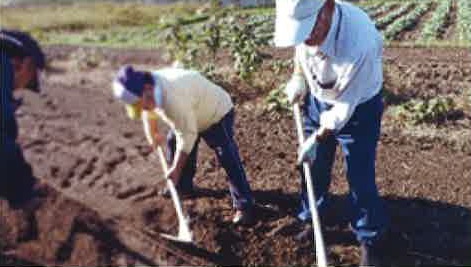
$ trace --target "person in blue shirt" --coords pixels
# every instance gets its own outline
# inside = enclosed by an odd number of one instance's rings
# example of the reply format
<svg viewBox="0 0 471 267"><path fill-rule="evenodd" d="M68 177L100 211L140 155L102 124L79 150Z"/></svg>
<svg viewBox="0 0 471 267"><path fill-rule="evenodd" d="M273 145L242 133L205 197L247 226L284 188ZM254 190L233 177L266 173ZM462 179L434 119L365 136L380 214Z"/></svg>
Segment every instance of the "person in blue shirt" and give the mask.
<svg viewBox="0 0 471 267"><path fill-rule="evenodd" d="M328 191L331 179L331 170L337 145L341 146L345 161L347 178L350 186L350 217L351 227L361 245L362 256L360 265L370 265L381 266L383 250L381 244L385 244L385 235L389 222L388 214L379 195L375 180L376 147L379 139L383 105L381 94L383 79L382 63L383 41L381 34L376 28L374 23L364 11L348 2L331 0L276 0L275 44L280 47L294 47L294 72L285 89L290 103L303 103L303 119L306 141L300 145L298 163L307 162L311 165L311 174L318 205L321 215L326 208L328 201ZM302 182L300 211L297 217L302 221L307 221L311 218L305 183Z"/></svg>
<svg viewBox="0 0 471 267"><path fill-rule="evenodd" d="M0 78L0 189L0 198L7 198L11 207L20 207L24 204L28 203L34 197L36 180L33 175L31 167L25 160L21 149L17 141L18 131L18 127L15 116L15 111L22 101L14 99L14 91L19 89L26 88L36 92L40 91L39 80L41 74L45 67L45 56L39 45L31 36L26 33L14 30L0 29L0 57L1 61Z"/></svg>

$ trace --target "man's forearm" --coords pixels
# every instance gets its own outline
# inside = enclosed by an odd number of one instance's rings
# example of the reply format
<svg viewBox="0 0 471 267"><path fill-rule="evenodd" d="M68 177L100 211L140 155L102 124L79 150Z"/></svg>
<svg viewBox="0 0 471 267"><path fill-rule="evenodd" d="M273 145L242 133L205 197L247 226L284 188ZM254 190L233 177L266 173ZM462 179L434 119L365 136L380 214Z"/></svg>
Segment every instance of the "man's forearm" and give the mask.
<svg viewBox="0 0 471 267"><path fill-rule="evenodd" d="M152 117L147 111L144 111L142 115L143 123L144 130L146 138L150 145L155 147L156 146L160 144L162 138L159 136L158 131L158 124L157 119Z"/></svg>

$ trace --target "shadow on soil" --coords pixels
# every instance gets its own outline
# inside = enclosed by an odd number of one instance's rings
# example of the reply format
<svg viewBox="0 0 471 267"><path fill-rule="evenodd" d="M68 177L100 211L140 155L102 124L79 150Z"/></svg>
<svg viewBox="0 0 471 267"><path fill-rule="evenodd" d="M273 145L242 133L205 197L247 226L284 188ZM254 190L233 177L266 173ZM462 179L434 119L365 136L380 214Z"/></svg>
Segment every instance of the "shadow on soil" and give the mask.
<svg viewBox="0 0 471 267"><path fill-rule="evenodd" d="M418 198L403 198L389 195L384 197L391 215L391 229L387 244L387 253L390 266L434 266L467 265L471 264L471 210L465 207ZM294 220L289 219L295 214L298 201L296 193L286 194L279 190L267 191L256 190L253 193L257 203L257 217L258 221L254 227L256 232L260 230L261 238L273 238L277 235L294 236L298 234L299 228ZM331 206L323 216L324 235L328 248L335 245L348 246L354 246L358 244L348 228L348 219L345 215L348 210L348 201L346 195L333 195L331 199ZM238 230L229 226L219 230L215 238L216 242L220 244L222 249L218 253L209 251L202 247L177 245L181 249L195 256L209 261L219 265L226 265L241 264L243 261L237 247L245 242ZM89 223L84 225L77 221L73 226L72 233L81 232L88 232L102 240L112 241L119 250L126 252L142 262L151 265L152 261L135 251L129 249L121 244L112 231L104 231L107 227L99 224ZM67 241L58 251L58 260L69 258L71 237ZM4 256L0 256L0 264L16 264L23 265L28 263L17 259ZM204 197L214 198L222 197L222 193L218 190L204 189ZM282 221L280 229L267 234L266 228L270 222Z"/></svg>
<svg viewBox="0 0 471 267"><path fill-rule="evenodd" d="M419 198L403 198L389 195L384 198L391 217L391 225L386 244L387 254L391 257L390 261L392 266L408 266L453 265L471 265L471 259L471 210L465 207ZM327 246L334 245L357 245L356 238L348 231L348 211L349 203L346 195L333 195L331 199L331 204L327 211L323 212L322 219ZM298 200L297 194L284 194L279 191L254 191L254 197L261 206L271 206L276 212L268 213L267 218L262 212L263 220L275 220L290 215L294 215L296 211ZM284 231L285 234L293 234L293 231Z"/></svg>
<svg viewBox="0 0 471 267"><path fill-rule="evenodd" d="M384 199L391 217L391 226L385 242L386 257L391 266L436 266L451 265L460 266L471 265L471 210L465 207L419 198L404 198L388 195ZM327 246L338 245L347 246L358 245L355 237L349 230L348 210L349 204L347 195L333 195L330 199L330 206L322 215L322 224L324 228L325 241ZM298 194L285 194L280 190L265 191L255 190L253 194L257 204L257 220L267 223L295 215L298 201ZM222 251L218 254L208 252L203 249L196 249L195 254L218 264L240 262L239 258L230 260L224 257L235 254L229 251ZM295 237L303 229L296 220L289 220L276 234ZM202 189L203 197L209 197L220 198L226 195L226 192L208 189ZM225 235L218 243L229 245L239 243L241 239L236 235Z"/></svg>

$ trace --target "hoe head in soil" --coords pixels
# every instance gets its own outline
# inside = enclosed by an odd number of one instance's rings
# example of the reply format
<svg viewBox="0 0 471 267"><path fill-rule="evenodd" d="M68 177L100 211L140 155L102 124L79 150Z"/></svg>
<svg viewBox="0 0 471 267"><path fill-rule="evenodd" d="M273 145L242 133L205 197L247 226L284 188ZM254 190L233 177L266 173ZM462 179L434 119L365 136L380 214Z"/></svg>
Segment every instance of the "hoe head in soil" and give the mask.
<svg viewBox="0 0 471 267"><path fill-rule="evenodd" d="M167 234L161 233L161 236L169 240L185 243L191 243L193 242L191 229L190 231L188 220L184 217L182 209L180 200L172 180L167 179L167 185L170 191L173 202L176 210L179 223L178 235L174 236ZM161 150L158 151L161 152Z"/></svg>
<svg viewBox="0 0 471 267"><path fill-rule="evenodd" d="M166 179L168 189L169 189L171 196L173 202L177 213L179 227L177 236L169 235L170 234L161 233L162 237L172 241L184 243L193 243L192 233L189 227L188 220L184 217L181 202L180 200L174 184L171 179ZM164 173L167 173L168 168L161 146L157 150L157 151Z"/></svg>
<svg viewBox="0 0 471 267"><path fill-rule="evenodd" d="M177 242L186 243L191 243L193 242L192 237L192 233L185 223L179 223L179 228L178 235L176 236L171 235L163 233L160 234L161 236L162 237L169 240Z"/></svg>

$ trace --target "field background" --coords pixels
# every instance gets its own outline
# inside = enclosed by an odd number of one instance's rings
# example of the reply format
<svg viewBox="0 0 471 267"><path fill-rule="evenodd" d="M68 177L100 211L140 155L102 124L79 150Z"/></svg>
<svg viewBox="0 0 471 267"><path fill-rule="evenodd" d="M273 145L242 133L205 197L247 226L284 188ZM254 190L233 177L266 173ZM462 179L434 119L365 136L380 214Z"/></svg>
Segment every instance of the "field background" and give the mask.
<svg viewBox="0 0 471 267"><path fill-rule="evenodd" d="M6 7L2 8L1 26L19 28L30 31L43 41L47 43L74 44L86 44L121 47L161 47L165 45L162 39L166 29L177 22L190 28L194 28L219 13L225 12L211 3L203 4L197 1L181 2L176 4L164 5L143 4L137 1L95 1L89 0L83 1L55 0L40 1L23 0L22 8L14 8ZM382 0L370 0L357 2L376 22L379 29L383 31L388 42L392 45L415 46L454 46L469 47L470 43L469 9L470 1L462 0L388 1ZM238 10L231 12L231 16L250 14L250 20L262 22L266 18L262 32L268 35L272 29L274 9L269 7Z"/></svg>
<svg viewBox="0 0 471 267"><path fill-rule="evenodd" d="M28 30L44 44L48 59L44 94L37 95L22 91L17 97L24 97L24 103L17 115L21 128L19 140L36 176L43 184L42 205L32 212L13 210L0 198L0 263L52 265L235 265L311 265L315 259L312 240L298 240L293 237L302 229L292 218L296 210L299 181L294 164L297 147L292 116L282 90L292 68L292 50L272 48L273 8L218 7L210 3L175 3L167 5L154 5L137 2L57 1L34 1L1 8L0 25ZM470 0L378 1L356 2L372 17L385 38L383 95L386 106L377 160L377 183L391 213L391 238L387 251L390 266L471 266L471 33ZM225 175L211 151L202 143L195 182L203 190L199 198L184 200L185 211L190 215L196 242L194 247L179 246L163 240L155 233L175 231L175 217L172 204L158 193L164 185L158 163L146 145L140 124L126 119L122 106L113 99L110 90L110 80L122 64L134 64L141 68L152 69L169 65L175 60L200 71L227 90L236 104L236 135L258 207L257 212L258 221L253 227L233 227L229 221L232 213ZM340 151L337 151L331 187L333 206L323 218L329 261L332 265L350 266L359 263L358 246L348 227L348 189Z"/></svg>

